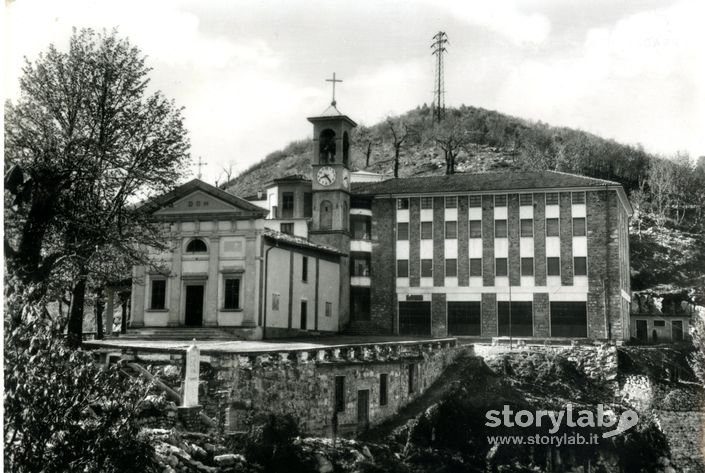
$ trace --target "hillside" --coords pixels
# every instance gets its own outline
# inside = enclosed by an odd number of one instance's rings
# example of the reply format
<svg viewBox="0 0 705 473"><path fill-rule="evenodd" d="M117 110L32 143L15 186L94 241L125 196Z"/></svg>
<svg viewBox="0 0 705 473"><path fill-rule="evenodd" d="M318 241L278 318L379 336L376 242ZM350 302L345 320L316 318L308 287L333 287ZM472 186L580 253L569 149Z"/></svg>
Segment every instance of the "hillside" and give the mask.
<svg viewBox="0 0 705 473"><path fill-rule="evenodd" d="M464 106L448 110L446 120L441 127L434 127L431 118L431 109L425 105L369 127L359 126L352 137L351 168L393 176L395 150L392 129L398 134L408 131L406 139L400 147L399 177L445 174L446 166L443 152L433 139L435 133L455 127L464 140L456 160L455 172L481 172L502 169L552 169L620 182L625 188L635 209L632 234L632 261L635 290L657 289L663 291L687 289L702 304L705 300L705 176L705 159L701 157L697 165L681 155L669 160L646 153L639 147L625 145L578 130L529 121L480 108ZM241 196L253 195L272 179L292 174L309 175L313 141L309 138L291 144L270 154L224 186L228 191Z"/></svg>

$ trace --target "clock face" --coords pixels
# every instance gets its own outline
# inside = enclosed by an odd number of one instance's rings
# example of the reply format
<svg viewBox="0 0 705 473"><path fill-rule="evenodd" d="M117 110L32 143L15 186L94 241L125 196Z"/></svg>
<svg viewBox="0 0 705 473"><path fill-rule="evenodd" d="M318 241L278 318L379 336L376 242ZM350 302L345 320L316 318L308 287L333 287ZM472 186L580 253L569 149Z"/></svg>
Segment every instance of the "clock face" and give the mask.
<svg viewBox="0 0 705 473"><path fill-rule="evenodd" d="M335 169L329 166L326 166L319 169L317 173L317 182L324 186L328 186L334 183L336 179L336 173Z"/></svg>

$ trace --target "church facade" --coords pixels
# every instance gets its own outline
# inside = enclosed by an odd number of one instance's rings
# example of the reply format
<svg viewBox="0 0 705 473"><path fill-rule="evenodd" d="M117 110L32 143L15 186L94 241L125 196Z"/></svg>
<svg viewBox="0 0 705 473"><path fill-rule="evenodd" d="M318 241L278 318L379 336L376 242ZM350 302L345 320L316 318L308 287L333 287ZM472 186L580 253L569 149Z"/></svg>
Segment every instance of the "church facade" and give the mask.
<svg viewBox="0 0 705 473"><path fill-rule="evenodd" d="M311 332L338 332L439 337L445 336L592 339L629 339L629 304L630 300L628 222L632 211L624 191L618 183L557 172L505 172L391 179L350 170L350 134L356 123L337 109L334 103L320 115L308 119L313 125L314 150L311 157L312 176L288 176L269 182L259 195L246 201L196 180L149 204L155 217L169 224L173 250L157 256L166 270L152 276L145 267L136 267L133 280L133 326L198 324L251 330L246 335L255 338ZM232 309L234 291L239 291L239 307ZM202 304L202 318L188 316ZM158 301L169 301L169 308L152 302L156 293Z"/></svg>

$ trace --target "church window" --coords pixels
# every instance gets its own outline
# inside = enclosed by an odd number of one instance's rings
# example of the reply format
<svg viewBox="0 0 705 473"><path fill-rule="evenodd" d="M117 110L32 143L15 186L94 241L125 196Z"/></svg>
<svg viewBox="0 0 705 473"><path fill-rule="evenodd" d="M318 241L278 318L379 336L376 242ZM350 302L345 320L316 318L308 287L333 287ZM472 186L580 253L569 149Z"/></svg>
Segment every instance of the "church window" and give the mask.
<svg viewBox="0 0 705 473"><path fill-rule="evenodd" d="M161 310L165 309L166 289L166 279L153 279L151 282L151 304L150 308L154 310Z"/></svg>
<svg viewBox="0 0 705 473"><path fill-rule="evenodd" d="M347 132L343 132L343 163L346 167L348 165L349 155L349 137Z"/></svg>
<svg viewBox="0 0 705 473"><path fill-rule="evenodd" d="M226 276L224 279L224 294L223 309L240 309L240 277Z"/></svg>
<svg viewBox="0 0 705 473"><path fill-rule="evenodd" d="M321 132L319 139L319 147L320 163L335 163L336 146L335 140L336 140L334 131L330 129L326 129Z"/></svg>
<svg viewBox="0 0 705 473"><path fill-rule="evenodd" d="M332 203L327 200L323 200L320 205L320 228L323 230L327 230L332 229L333 210Z"/></svg>
<svg viewBox="0 0 705 473"><path fill-rule="evenodd" d="M202 239L192 239L188 244L186 250L187 253L205 253L208 251L207 247L205 243Z"/></svg>

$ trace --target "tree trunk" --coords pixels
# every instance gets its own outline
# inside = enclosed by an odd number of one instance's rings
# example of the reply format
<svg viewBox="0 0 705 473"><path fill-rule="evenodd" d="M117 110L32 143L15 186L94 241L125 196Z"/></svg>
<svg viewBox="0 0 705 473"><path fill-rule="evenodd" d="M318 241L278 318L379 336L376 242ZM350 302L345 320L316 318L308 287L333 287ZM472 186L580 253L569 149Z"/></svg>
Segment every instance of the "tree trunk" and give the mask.
<svg viewBox="0 0 705 473"><path fill-rule="evenodd" d="M371 142L368 142L366 153L366 168L369 167L369 163L371 152Z"/></svg>
<svg viewBox="0 0 705 473"><path fill-rule="evenodd" d="M130 299L124 294L120 294L121 308L121 334L126 334L127 332L128 303Z"/></svg>
<svg viewBox="0 0 705 473"><path fill-rule="evenodd" d="M82 335L84 308L87 276L83 270L77 282L74 286L72 293L72 301L69 318L68 331L68 342L71 347L80 347L82 340Z"/></svg>
<svg viewBox="0 0 705 473"><path fill-rule="evenodd" d="M397 178L400 176L398 174L399 170L399 155L400 153L399 146L395 146L395 150L394 169L394 177Z"/></svg>

